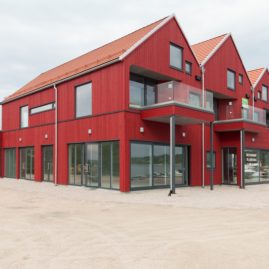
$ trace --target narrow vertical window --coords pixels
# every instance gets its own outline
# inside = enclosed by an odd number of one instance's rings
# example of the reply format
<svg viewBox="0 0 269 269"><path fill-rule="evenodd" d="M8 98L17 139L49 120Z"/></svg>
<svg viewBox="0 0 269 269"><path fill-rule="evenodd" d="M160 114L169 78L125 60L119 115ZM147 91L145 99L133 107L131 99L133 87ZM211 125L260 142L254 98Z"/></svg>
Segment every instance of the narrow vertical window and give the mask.
<svg viewBox="0 0 269 269"><path fill-rule="evenodd" d="M23 128L28 127L28 122L29 108L28 106L24 106L20 108L20 127Z"/></svg>
<svg viewBox="0 0 269 269"><path fill-rule="evenodd" d="M76 116L77 118L80 117L88 116L92 114L92 83L89 83L76 87Z"/></svg>
<svg viewBox="0 0 269 269"><path fill-rule="evenodd" d="M184 50L180 47L173 44L170 44L170 66L177 69L182 70L183 51Z"/></svg>
<svg viewBox="0 0 269 269"><path fill-rule="evenodd" d="M264 101L268 101L268 88L267 87L263 85L262 88L262 100Z"/></svg>
<svg viewBox="0 0 269 269"><path fill-rule="evenodd" d="M235 90L236 85L234 84L236 84L235 81L236 81L235 79L236 75L234 71L230 70L227 70L227 87L228 89Z"/></svg>
<svg viewBox="0 0 269 269"><path fill-rule="evenodd" d="M190 75L192 74L192 63L186 61L185 64L185 72Z"/></svg>

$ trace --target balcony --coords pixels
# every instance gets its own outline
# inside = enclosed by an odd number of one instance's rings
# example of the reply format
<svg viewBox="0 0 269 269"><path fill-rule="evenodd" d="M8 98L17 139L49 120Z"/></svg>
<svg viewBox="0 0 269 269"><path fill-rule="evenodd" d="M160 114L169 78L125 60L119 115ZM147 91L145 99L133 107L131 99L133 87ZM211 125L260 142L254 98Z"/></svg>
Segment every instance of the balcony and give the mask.
<svg viewBox="0 0 269 269"><path fill-rule="evenodd" d="M130 107L134 108L147 109L164 106L170 105L172 104L210 112L213 112L213 94L207 91L203 94L202 90L186 84L180 82L174 81L167 82L154 85L147 85L142 89L140 85L136 82L131 81L130 89L131 97L131 102Z"/></svg>
<svg viewBox="0 0 269 269"><path fill-rule="evenodd" d="M194 87L177 81L171 81L163 83L155 84L146 83L142 84L141 82L130 80L130 108L133 108L142 110L141 117L146 120L162 122L169 122L169 118L172 114L176 116L176 124L181 125L202 123L203 122L210 122L214 120L213 105L213 94L210 92L204 92L200 89Z"/></svg>
<svg viewBox="0 0 269 269"><path fill-rule="evenodd" d="M232 106L227 106L225 118L222 119L214 122L215 130L216 131L221 132L230 131L234 131L244 129L250 132L257 133L263 130L263 129L266 125L266 111L262 109L247 105L243 107L238 109L238 111L234 110Z"/></svg>

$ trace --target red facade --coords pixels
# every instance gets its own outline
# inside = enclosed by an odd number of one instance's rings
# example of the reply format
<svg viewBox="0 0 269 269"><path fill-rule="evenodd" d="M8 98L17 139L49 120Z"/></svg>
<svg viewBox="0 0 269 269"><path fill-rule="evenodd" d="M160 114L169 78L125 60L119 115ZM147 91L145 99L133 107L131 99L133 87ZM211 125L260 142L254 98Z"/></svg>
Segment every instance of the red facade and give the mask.
<svg viewBox="0 0 269 269"><path fill-rule="evenodd" d="M193 87L202 91L202 72L198 62L175 18L172 18L149 36L120 61L65 81L55 83L57 88L58 142L57 150L55 146L55 109L33 115L29 114L29 127L20 129L20 108L27 105L29 109L50 103L55 102L55 90L53 86L10 100L3 102L3 129L1 141L2 155L2 167L6 167L5 158L5 149L16 148L16 178L20 178L21 158L19 148L34 147L34 177L36 181L42 181L43 174L42 146L52 144L54 155L52 163L56 164L56 149L58 153L57 164L57 180L59 184L68 184L70 170L68 144L113 141L119 141L120 190L124 192L131 191L131 142L160 143L169 145L170 137L169 117L174 114L176 118L175 143L188 149L187 159L184 164L188 167L188 185L195 186L203 186L203 172L205 185L209 185L212 171L215 184L221 184L223 180L223 148L236 148L237 167L236 176L238 186L243 176L239 167L243 167L241 149L240 131L244 129L244 148L269 148L267 127L253 122L247 122L241 119L242 99L249 95L249 105L268 110L268 103L258 100L253 105L252 100L251 83L234 43L230 36L205 64L204 89L211 92L218 103L218 117L217 121L213 112L179 104L168 104L141 109L130 106L130 73L136 73L145 76L158 77L159 81L176 81ZM76 118L76 87L88 82L92 82L92 115L81 118ZM169 48L171 43L175 44L183 49L183 71L170 67ZM206 166L207 153L210 149L210 129L209 124L214 122L213 139L216 156L215 167L213 171ZM236 85L235 90L227 90L227 72L228 68L236 72ZM257 89L264 85L269 85L268 71L258 84ZM192 71L191 76L184 71L185 61L192 63ZM238 81L238 74L244 75L242 86ZM2 168L2 176L6 174Z"/></svg>

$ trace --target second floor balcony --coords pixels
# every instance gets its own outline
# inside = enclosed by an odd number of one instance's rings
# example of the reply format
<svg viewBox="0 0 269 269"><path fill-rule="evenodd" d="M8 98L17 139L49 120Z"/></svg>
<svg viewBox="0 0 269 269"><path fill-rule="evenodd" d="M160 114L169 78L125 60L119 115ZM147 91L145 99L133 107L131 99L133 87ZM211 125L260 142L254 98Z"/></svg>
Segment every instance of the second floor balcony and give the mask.
<svg viewBox="0 0 269 269"><path fill-rule="evenodd" d="M205 112L213 112L213 95L211 92L205 91L204 92L200 89L177 81L172 81L156 84L148 82L146 83L142 83L138 81L132 80L130 82L130 107L135 108L144 109L148 109L156 107L166 106L174 104L178 106L182 106L198 110L202 110Z"/></svg>

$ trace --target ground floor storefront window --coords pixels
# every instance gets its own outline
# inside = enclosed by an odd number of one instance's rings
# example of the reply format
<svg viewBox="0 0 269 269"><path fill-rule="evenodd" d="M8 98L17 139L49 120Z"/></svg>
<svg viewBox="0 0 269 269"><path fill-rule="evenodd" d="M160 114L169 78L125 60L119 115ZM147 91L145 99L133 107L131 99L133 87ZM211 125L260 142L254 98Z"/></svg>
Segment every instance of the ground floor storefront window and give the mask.
<svg viewBox="0 0 269 269"><path fill-rule="evenodd" d="M167 145L149 143L131 142L131 189L142 188L154 187L163 186L170 186L170 147ZM188 152L186 146L176 146L175 151L175 170L176 178L175 180L177 185L186 185L188 176L187 169L188 165L187 156Z"/></svg>
<svg viewBox="0 0 269 269"><path fill-rule="evenodd" d="M16 178L16 150L15 148L11 148L9 149L5 149L4 152L4 160L5 164L4 167L5 167L4 176L10 178Z"/></svg>
<svg viewBox="0 0 269 269"><path fill-rule="evenodd" d="M248 183L252 183L269 182L269 151L263 150L245 150L245 157L244 170L245 182Z"/></svg>
<svg viewBox="0 0 269 269"><path fill-rule="evenodd" d="M69 184L76 185L82 185L92 187L98 187L114 189L119 189L119 143L119 141L107 142L75 144L69 144Z"/></svg>

